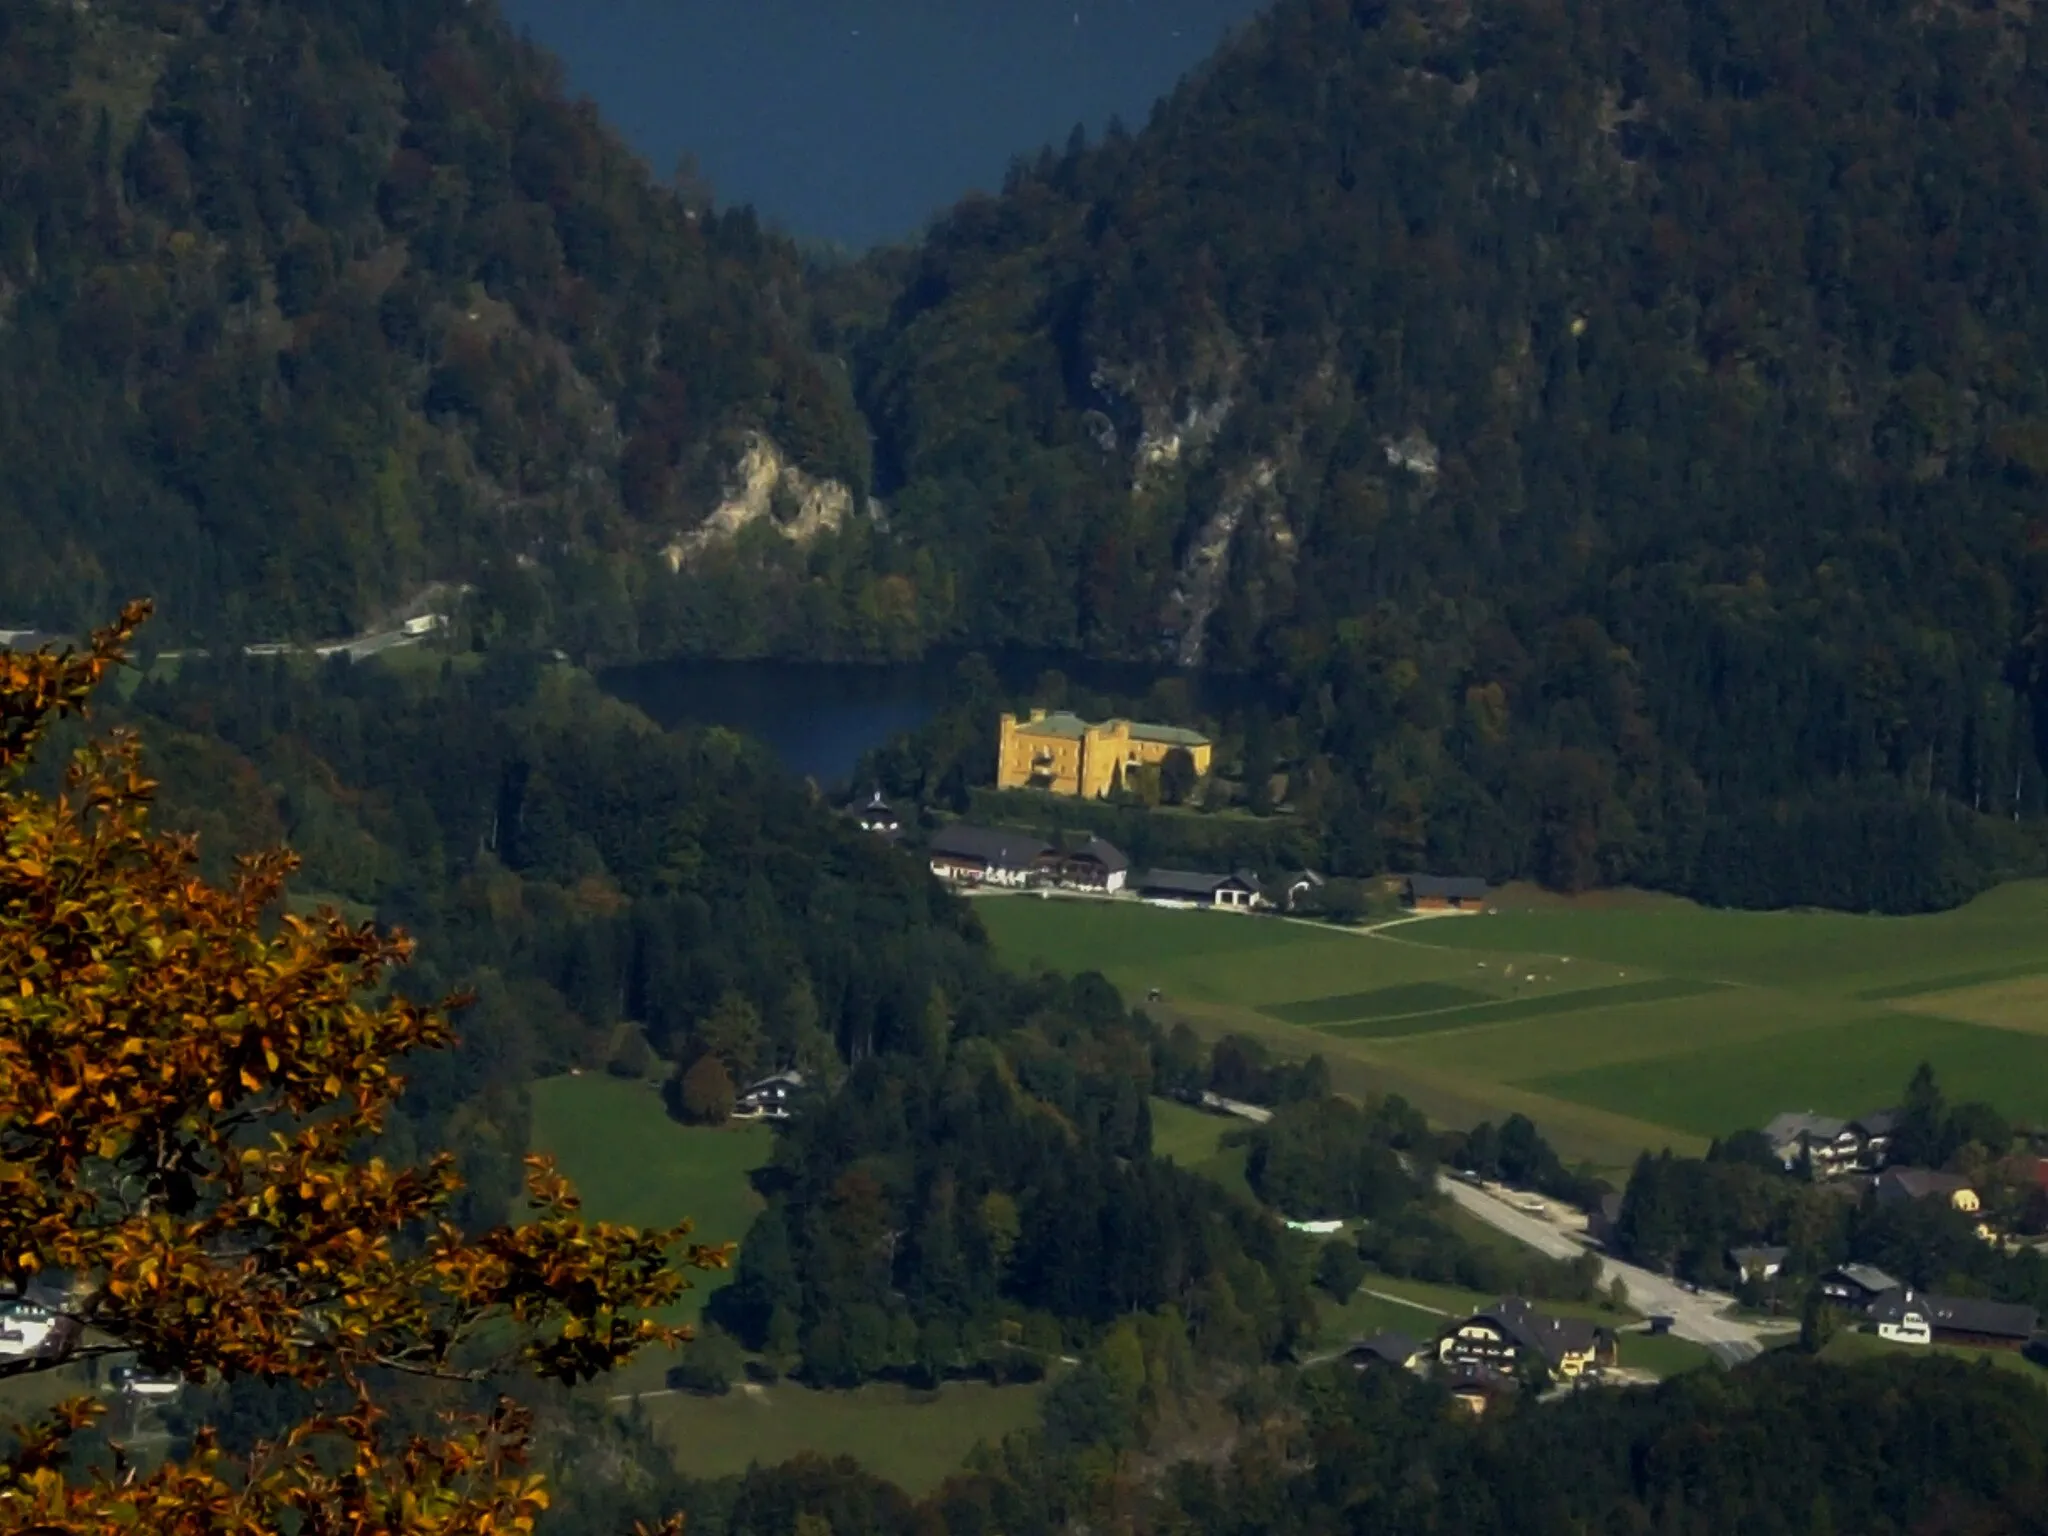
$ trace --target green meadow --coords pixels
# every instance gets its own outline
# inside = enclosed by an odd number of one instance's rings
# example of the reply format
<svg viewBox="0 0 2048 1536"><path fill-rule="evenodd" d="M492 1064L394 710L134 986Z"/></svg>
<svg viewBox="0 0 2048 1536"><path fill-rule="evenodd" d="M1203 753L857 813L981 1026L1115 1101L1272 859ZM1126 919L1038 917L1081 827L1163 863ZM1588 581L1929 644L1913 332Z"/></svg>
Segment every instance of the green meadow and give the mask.
<svg viewBox="0 0 2048 1536"><path fill-rule="evenodd" d="M582 1196L585 1214L592 1219L649 1227L673 1225L686 1218L694 1223L693 1240L714 1244L740 1241L761 1205L748 1176L770 1158L773 1132L762 1123L714 1129L681 1126L664 1111L656 1083L618 1079L599 1072L542 1079L531 1087L533 1151L552 1155ZM680 1320L694 1320L710 1295L730 1278L730 1271L697 1274L680 1310Z"/></svg>
<svg viewBox="0 0 2048 1536"><path fill-rule="evenodd" d="M2048 1121L2048 881L2002 887L1955 911L1907 919L1810 912L1718 912L1666 897L1617 895L1573 901L1505 890L1489 914L1404 921L1367 930L1139 905L1021 897L983 899L976 907L1000 952L1019 969L1098 970L1138 1000L1157 987L1156 1014L1213 1035L1235 1030L1291 1056L1322 1052L1342 1090L1401 1092L1447 1125L1525 1112L1571 1155L1620 1169L1645 1147L1697 1152L1708 1139L1794 1108L1850 1115L1891 1103L1920 1060L1932 1061L1952 1098L1986 1098L2020 1121Z"/></svg>
<svg viewBox="0 0 2048 1536"><path fill-rule="evenodd" d="M983 1382L962 1382L932 1392L879 1383L848 1391L817 1391L788 1383L768 1387L748 1385L718 1399L677 1394L644 1400L641 1408L658 1437L675 1448L678 1467L692 1475L710 1477L742 1473L751 1465L773 1465L805 1453L827 1457L852 1456L870 1470L920 1495L938 1484L982 1441L999 1442L1005 1435L1037 1424L1043 1385L993 1387Z"/></svg>

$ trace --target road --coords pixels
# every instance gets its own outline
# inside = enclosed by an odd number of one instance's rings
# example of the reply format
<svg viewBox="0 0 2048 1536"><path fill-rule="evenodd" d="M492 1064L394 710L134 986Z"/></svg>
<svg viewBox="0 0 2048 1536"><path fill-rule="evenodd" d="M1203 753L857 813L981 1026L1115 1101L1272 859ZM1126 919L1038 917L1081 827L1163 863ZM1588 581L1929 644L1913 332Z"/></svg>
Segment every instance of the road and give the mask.
<svg viewBox="0 0 2048 1536"><path fill-rule="evenodd" d="M1602 1281L1623 1280L1632 1309L1650 1315L1668 1315L1673 1319L1672 1334L1705 1345L1726 1363L1737 1363L1761 1352L1764 1328L1722 1315L1734 1304L1731 1297L1711 1292L1694 1293L1672 1280L1647 1269L1602 1255ZM1467 1212L1513 1238L1557 1259L1576 1259L1589 1250L1585 1241L1547 1220L1523 1212L1490 1193L1449 1178L1439 1178L1442 1189Z"/></svg>

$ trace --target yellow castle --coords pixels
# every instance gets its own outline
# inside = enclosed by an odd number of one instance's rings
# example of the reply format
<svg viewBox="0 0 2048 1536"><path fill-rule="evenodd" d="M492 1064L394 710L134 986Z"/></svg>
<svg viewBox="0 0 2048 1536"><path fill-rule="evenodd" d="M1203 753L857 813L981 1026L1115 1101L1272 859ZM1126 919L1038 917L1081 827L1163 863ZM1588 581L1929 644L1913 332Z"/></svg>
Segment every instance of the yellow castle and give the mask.
<svg viewBox="0 0 2048 1536"><path fill-rule="evenodd" d="M1085 721L1070 713L1033 709L1026 720L1007 713L1001 715L997 783L999 788L1031 787L1076 797L1099 798L1107 795L1122 773L1141 766L1158 763L1177 747L1188 751L1199 775L1209 774L1213 744L1198 732L1176 727L1113 719L1098 723Z"/></svg>

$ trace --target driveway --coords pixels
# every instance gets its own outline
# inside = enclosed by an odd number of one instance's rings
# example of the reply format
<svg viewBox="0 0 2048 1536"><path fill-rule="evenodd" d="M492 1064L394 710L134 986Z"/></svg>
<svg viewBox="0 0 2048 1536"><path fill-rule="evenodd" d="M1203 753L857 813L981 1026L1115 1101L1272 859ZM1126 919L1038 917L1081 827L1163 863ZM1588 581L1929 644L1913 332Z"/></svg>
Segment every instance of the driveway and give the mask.
<svg viewBox="0 0 2048 1536"><path fill-rule="evenodd" d="M1694 1293L1667 1277L1602 1254L1602 1283L1620 1278L1626 1287L1631 1308L1647 1315L1666 1315L1673 1318L1672 1334L1705 1345L1725 1363L1738 1363L1761 1352L1765 1330L1754 1324L1721 1315L1734 1304L1732 1297L1711 1292ZM1440 1175L1440 1187L1467 1212L1521 1242L1557 1259L1574 1259L1591 1250L1585 1240L1540 1217L1524 1213L1489 1192Z"/></svg>

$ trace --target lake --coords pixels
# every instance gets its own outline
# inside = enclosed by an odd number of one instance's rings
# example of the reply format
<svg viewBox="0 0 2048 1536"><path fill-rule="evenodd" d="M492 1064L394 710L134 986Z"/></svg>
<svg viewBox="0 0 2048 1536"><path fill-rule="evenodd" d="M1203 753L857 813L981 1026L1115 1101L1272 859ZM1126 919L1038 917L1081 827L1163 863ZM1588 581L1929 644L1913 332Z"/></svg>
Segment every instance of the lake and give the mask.
<svg viewBox="0 0 2048 1536"><path fill-rule="evenodd" d="M610 669L600 679L606 689L668 728L683 723L724 726L763 741L790 770L829 787L846 783L864 753L922 725L947 703L960 657L951 655L883 666L809 664L768 661L677 660ZM1068 655L1018 651L988 657L1004 688L1022 700L1047 671L1058 670L1078 686L1105 695L1136 700L1161 683L1178 683L1187 689L1190 705L1206 713L1240 708L1259 693L1253 680L1187 673L1170 667L1093 661Z"/></svg>
<svg viewBox="0 0 2048 1536"><path fill-rule="evenodd" d="M638 707L666 728L685 723L723 726L758 739L770 747L790 770L829 786L847 781L863 753L923 724L944 705L953 672L953 663L931 661L885 666L840 666L770 662L730 662L689 660L646 664L609 670L600 679L606 690Z"/></svg>

